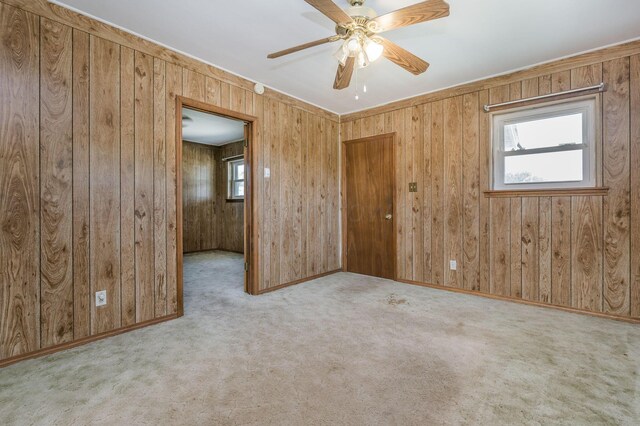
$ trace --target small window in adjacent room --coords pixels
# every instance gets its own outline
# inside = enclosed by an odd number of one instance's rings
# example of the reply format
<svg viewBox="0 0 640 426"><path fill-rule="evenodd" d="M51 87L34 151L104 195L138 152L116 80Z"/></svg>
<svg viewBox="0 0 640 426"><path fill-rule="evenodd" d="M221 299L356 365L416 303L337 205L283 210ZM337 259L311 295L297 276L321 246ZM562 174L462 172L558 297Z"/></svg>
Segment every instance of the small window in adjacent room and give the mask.
<svg viewBox="0 0 640 426"><path fill-rule="evenodd" d="M592 187L596 186L595 159L596 117L596 98L576 100L525 108L510 112L498 113L493 114L493 190L546 189Z"/></svg>
<svg viewBox="0 0 640 426"><path fill-rule="evenodd" d="M231 160L227 162L228 172L228 200L243 200L245 192L245 178L244 159L240 157L239 159Z"/></svg>

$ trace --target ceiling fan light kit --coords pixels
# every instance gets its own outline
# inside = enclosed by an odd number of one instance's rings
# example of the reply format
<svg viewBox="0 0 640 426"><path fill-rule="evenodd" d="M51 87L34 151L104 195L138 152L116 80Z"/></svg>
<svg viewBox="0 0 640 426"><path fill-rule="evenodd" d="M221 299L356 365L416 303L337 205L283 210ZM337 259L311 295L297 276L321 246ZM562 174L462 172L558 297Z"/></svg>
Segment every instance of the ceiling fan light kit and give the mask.
<svg viewBox="0 0 640 426"><path fill-rule="evenodd" d="M383 56L408 71L416 75L424 73L430 64L392 42L378 35L383 32L423 22L449 16L449 5L443 0L429 0L380 16L371 8L364 5L365 0L350 0L351 7L345 11L340 8L331 0L304 0L309 4L336 23L336 35L281 51L270 54L268 58L273 59L309 48L324 44L341 40L344 42L334 55L339 64L334 84L334 89L340 90L349 86L354 68L363 68Z"/></svg>

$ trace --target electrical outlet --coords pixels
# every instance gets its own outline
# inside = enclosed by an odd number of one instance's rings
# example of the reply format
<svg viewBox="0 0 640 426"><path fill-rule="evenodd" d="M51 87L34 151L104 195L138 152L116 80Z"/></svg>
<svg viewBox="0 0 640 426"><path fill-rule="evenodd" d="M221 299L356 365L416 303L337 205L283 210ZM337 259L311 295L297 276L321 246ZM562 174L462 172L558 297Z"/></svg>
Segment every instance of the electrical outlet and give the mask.
<svg viewBox="0 0 640 426"><path fill-rule="evenodd" d="M264 168L264 176L265 178L269 178L270 176L270 168Z"/></svg>
<svg viewBox="0 0 640 426"><path fill-rule="evenodd" d="M96 307L103 306L107 304L107 294L106 290L102 290L104 291L99 291L95 293L96 299Z"/></svg>
<svg viewBox="0 0 640 426"><path fill-rule="evenodd" d="M417 182L412 182L410 183L409 184L409 192L417 192Z"/></svg>
<svg viewBox="0 0 640 426"><path fill-rule="evenodd" d="M450 260L450 270L454 270L453 271L457 270L457 261L455 260Z"/></svg>

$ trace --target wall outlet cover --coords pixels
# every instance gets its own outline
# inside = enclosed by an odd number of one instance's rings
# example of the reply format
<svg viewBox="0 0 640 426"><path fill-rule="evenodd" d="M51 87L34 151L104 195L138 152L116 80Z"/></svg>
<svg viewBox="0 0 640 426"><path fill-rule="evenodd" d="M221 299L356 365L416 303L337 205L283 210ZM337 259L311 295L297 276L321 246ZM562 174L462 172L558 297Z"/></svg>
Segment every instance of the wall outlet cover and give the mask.
<svg viewBox="0 0 640 426"><path fill-rule="evenodd" d="M265 178L269 178L270 176L270 168L264 168L264 176Z"/></svg>
<svg viewBox="0 0 640 426"><path fill-rule="evenodd" d="M450 270L455 270L453 271L457 270L457 261L455 260L450 260Z"/></svg>
<svg viewBox="0 0 640 426"><path fill-rule="evenodd" d="M96 299L96 307L103 306L107 304L107 294L106 290L102 290L104 291L99 291L95 293Z"/></svg>

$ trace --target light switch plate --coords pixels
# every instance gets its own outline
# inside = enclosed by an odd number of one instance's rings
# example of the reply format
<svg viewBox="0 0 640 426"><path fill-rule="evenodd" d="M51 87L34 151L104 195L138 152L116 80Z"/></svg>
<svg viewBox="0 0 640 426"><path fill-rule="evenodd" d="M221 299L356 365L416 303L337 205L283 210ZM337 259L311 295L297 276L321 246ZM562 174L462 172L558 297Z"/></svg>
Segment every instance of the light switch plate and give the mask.
<svg viewBox="0 0 640 426"><path fill-rule="evenodd" d="M102 290L104 291L99 291L95 293L96 299L96 307L103 306L107 304L107 294L106 290Z"/></svg>
<svg viewBox="0 0 640 426"><path fill-rule="evenodd" d="M450 270L454 270L453 271L457 270L457 261L455 260L450 260Z"/></svg>

